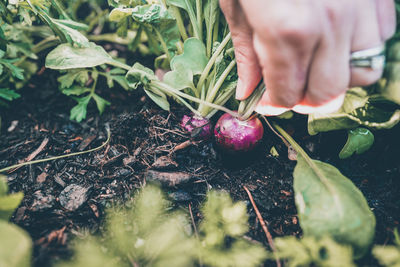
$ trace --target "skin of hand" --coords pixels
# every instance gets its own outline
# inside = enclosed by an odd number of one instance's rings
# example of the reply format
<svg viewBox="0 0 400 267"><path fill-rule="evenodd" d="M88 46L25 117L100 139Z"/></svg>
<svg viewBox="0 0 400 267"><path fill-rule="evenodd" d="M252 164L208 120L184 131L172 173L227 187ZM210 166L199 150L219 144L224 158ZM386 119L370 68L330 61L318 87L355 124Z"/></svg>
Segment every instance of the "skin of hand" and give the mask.
<svg viewBox="0 0 400 267"><path fill-rule="evenodd" d="M267 88L255 111L265 115L277 115L291 109L299 113L332 112L340 108L346 91L350 86L365 86L375 82L382 76L382 70L367 68L351 68L349 63L351 52L375 47L383 43L394 34L396 26L395 4L393 0L305 0L220 0L220 6L229 25L235 50L239 79L235 97L240 100L246 99L252 92L262 77Z"/></svg>

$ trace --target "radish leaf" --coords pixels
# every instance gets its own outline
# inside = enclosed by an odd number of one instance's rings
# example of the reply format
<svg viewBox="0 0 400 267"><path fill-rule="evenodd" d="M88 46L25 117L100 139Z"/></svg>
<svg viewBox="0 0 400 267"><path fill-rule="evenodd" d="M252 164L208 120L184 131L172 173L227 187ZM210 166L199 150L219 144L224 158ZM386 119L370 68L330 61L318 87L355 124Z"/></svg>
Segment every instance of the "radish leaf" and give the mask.
<svg viewBox="0 0 400 267"><path fill-rule="evenodd" d="M192 71L194 75L201 74L208 62L204 45L199 39L195 38L188 38L184 43L184 50L183 54L175 56L171 61L171 70L177 69L179 64L183 67Z"/></svg>
<svg viewBox="0 0 400 267"><path fill-rule="evenodd" d="M339 154L339 159L343 159L347 158L351 156L355 153L357 154L361 154L365 152L370 149L374 142L374 136L372 132L365 128L357 128L353 130L349 130L348 135L348 139L346 143L342 149Z"/></svg>
<svg viewBox="0 0 400 267"><path fill-rule="evenodd" d="M302 153L298 153L296 166L293 174L296 205L298 213L300 224L305 236L313 236L320 238L330 234L338 243L350 244L353 246L356 257L362 256L369 247L373 240L375 228L375 217L368 205L363 195L357 187L337 169L331 165L317 160L307 159L303 157Z"/></svg>
<svg viewBox="0 0 400 267"><path fill-rule="evenodd" d="M57 47L48 54L46 58L46 67L52 69L67 69L86 68L98 66L107 63L114 61L109 54L100 46L90 42L89 47L74 47L69 44L62 44Z"/></svg>

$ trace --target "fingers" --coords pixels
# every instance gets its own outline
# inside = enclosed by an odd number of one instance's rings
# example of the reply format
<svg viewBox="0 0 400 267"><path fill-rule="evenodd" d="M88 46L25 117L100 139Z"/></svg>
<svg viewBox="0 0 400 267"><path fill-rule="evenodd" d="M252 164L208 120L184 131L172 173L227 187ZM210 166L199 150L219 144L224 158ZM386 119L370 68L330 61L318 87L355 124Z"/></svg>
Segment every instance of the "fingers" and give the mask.
<svg viewBox="0 0 400 267"><path fill-rule="evenodd" d="M385 41L391 37L395 32L396 28L396 12L395 5L393 0L375 0L376 5L377 15L379 27L381 38L384 42Z"/></svg>
<svg viewBox="0 0 400 267"><path fill-rule="evenodd" d="M349 63L350 57L349 53L351 46L352 36L353 30L350 25L354 25L353 21L351 11L348 7L334 1L327 0L321 13L326 19L321 19L323 29L322 37L316 50L310 68L310 73L306 93L303 100L297 108L301 113L306 113L306 107L310 107L309 110L313 110L313 107L324 106L320 109L331 110L336 110L340 108L341 104L339 96L344 94L348 87L350 79L350 70Z"/></svg>
<svg viewBox="0 0 400 267"><path fill-rule="evenodd" d="M247 0L244 9L251 9L246 14L253 14L248 19L253 28L253 43L262 71L262 73L267 89L257 108L259 111L264 110L270 110L273 108L291 108L303 98L304 90L308 75L308 69L311 59L313 51L316 45L320 30L312 15L312 9L307 5L299 5L296 9L286 6L292 4L287 2L278 4L279 8L267 11L263 7L265 1Z"/></svg>
<svg viewBox="0 0 400 267"><path fill-rule="evenodd" d="M238 2L234 0L220 0L220 6L230 27L230 30L232 35L232 39L235 49L235 55L239 79L236 91L236 98L239 100L244 100L254 91L261 78L261 69L258 63L257 56L253 48L252 34L252 30L247 21L245 16Z"/></svg>
<svg viewBox="0 0 400 267"><path fill-rule="evenodd" d="M352 52L366 49L378 46L382 44L381 29L378 18L377 9L375 0L357 0L360 8L356 9L357 15L356 27L354 31L351 49ZM382 76L383 69L362 68L354 67L351 70L351 77L350 86L364 86L369 85L377 81ZM378 0L381 1L388 1L386 0Z"/></svg>

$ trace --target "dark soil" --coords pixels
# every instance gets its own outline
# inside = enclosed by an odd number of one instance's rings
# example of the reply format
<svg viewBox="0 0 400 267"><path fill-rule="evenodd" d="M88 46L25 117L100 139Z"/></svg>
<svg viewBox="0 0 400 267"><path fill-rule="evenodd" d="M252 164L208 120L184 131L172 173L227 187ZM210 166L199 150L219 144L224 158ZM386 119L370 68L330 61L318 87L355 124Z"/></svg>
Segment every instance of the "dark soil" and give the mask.
<svg viewBox="0 0 400 267"><path fill-rule="evenodd" d="M179 121L185 110L176 106L171 113L162 111L142 95L140 91L130 93L117 90L105 90L99 93L114 104L100 117L94 106L90 105L87 119L80 124L69 121L69 109L75 104L72 100L58 93L54 73L46 70L42 76L36 77L22 93L23 97L0 115L3 119L0 143L0 168L26 160L36 149L38 153L34 160L94 148L105 142L107 136L105 126L108 122L111 129L111 141L105 148L91 153L19 168L6 175L12 192L24 191L25 198L11 220L27 230L34 239L34 266L49 266L56 260L70 257L69 241L85 230L94 234L103 218L104 209L114 202L124 201L130 197L133 191L141 187L154 176L149 170L172 173L175 185L165 185L167 192L176 203L187 209L190 202L197 219L198 205L202 202L208 189L227 190L235 200L245 200L248 204L251 230L247 236L269 246L243 186L250 190L273 236L301 235L294 203L292 184L292 171L296 163L288 159L287 147L270 131L266 130L264 142L257 151L250 155L234 156L222 155L211 142L193 142L179 127ZM387 131L376 132L376 142L370 151L360 156L355 156L347 160L339 160L337 156L346 139L346 132L336 132L310 137L305 131L306 120L300 116L296 122L281 122L312 157L335 165L358 186L365 195L377 218L376 244L392 243L393 230L399 226L400 216L400 127ZM279 157L272 157L269 152L273 145L279 153ZM375 265L374 261L368 257L360 265ZM9 128L13 121L19 122L15 128Z"/></svg>

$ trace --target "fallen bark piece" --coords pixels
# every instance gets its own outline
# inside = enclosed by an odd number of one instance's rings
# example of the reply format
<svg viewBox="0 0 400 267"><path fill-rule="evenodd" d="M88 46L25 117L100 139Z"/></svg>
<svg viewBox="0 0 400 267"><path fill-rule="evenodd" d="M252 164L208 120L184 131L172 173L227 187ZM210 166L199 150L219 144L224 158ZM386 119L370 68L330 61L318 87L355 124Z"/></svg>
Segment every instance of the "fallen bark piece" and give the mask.
<svg viewBox="0 0 400 267"><path fill-rule="evenodd" d="M87 200L89 196L89 188L86 188L76 184L72 184L68 186L60 193L59 197L59 201L62 206L66 209L70 211L74 211L81 207Z"/></svg>
<svg viewBox="0 0 400 267"><path fill-rule="evenodd" d="M52 195L44 193L41 191L39 190L33 193L33 202L30 209L34 212L42 212L50 209L53 208L53 207L55 203L55 197Z"/></svg>
<svg viewBox="0 0 400 267"><path fill-rule="evenodd" d="M170 170L175 168L178 167L178 163L173 160L168 156L162 156L158 158L157 158L155 162L152 164L152 168L154 169L163 170Z"/></svg>
<svg viewBox="0 0 400 267"><path fill-rule="evenodd" d="M187 173L181 172L162 172L153 170L149 170L145 173L145 177L146 181L150 182L151 181L155 182L159 182L163 185L171 187L184 183L186 183L194 179L196 177L192 175Z"/></svg>

